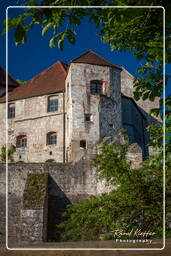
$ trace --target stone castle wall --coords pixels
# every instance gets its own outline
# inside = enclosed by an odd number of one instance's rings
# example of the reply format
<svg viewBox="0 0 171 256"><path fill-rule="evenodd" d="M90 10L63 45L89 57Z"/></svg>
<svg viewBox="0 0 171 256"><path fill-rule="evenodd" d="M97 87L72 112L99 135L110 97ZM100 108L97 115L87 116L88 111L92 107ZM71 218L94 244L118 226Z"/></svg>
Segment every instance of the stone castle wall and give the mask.
<svg viewBox="0 0 171 256"><path fill-rule="evenodd" d="M111 136L111 130L116 133L121 126L121 105L120 82L120 73L117 69L104 66L94 65L79 63L71 63L66 82L66 108L67 112L66 123L66 151L68 160L72 162L77 161L89 154L96 153L95 148L96 144L102 136ZM102 85L102 95L98 94L91 94L90 89L90 85L92 80L101 81ZM86 148L80 148L80 140L86 140ZM87 113L91 114L91 120L87 122L85 120L85 114ZM112 127L110 126L112 122Z"/></svg>
<svg viewBox="0 0 171 256"><path fill-rule="evenodd" d="M28 241L28 232L26 232L27 227L30 235L32 230L31 242L37 241L38 237L37 231L42 230L40 226L36 228L33 224L33 221L43 223L43 213L47 212L47 240L53 241L58 239L59 235L54 225L60 221L62 213L65 209L67 204L80 200L84 200L88 198L92 195L96 195L105 192L110 191L111 187L107 187L104 181L98 181L95 175L95 170L91 169L88 161L81 161L75 164L49 163L26 163L28 164L21 163L9 164L8 171L8 217L8 223L9 221L8 230L9 230L8 235L9 245L15 244L19 246L23 241ZM26 188L29 173L36 174L48 174L48 199L47 210L45 205L42 214L41 206L35 209L34 207L27 208L23 208L23 195ZM0 216L1 241L5 242L5 193L6 195L5 186L5 164L0 164L0 203L1 207ZM25 229L23 225L27 225ZM30 219L30 222L25 220Z"/></svg>
<svg viewBox="0 0 171 256"><path fill-rule="evenodd" d="M126 96L131 97L129 98L134 98L133 92L135 91L133 84L134 77L124 68L123 69L121 73L121 92ZM155 108L159 108L160 104L159 102L160 98L156 96L154 101L146 100L142 100L142 98L137 101L136 102L136 103L139 107L141 111L145 114L148 120L148 121L152 122L153 121L150 115L149 114L151 109Z"/></svg>
<svg viewBox="0 0 171 256"><path fill-rule="evenodd" d="M54 94L52 95L57 95L59 104L58 105L58 112L48 112L48 98L50 95L34 97L15 101L15 111L16 113L15 118L8 119L8 140L10 144L16 145L16 140L17 136L22 135L27 135L27 147L17 148L14 157L15 161L34 162L44 162L50 159L55 159L56 162L63 162L63 93ZM5 139L6 129L6 122L5 124L6 116L6 103L0 105L0 119L2 120L0 132L0 148L6 143ZM47 132L57 132L57 145L47 145Z"/></svg>

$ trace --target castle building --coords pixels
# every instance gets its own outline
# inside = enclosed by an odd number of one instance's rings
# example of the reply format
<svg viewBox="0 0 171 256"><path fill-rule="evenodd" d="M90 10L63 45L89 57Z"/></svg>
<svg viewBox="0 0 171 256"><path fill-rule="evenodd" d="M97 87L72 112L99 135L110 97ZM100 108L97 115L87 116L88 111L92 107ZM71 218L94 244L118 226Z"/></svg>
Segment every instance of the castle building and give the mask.
<svg viewBox="0 0 171 256"><path fill-rule="evenodd" d="M92 51L88 51L72 61L69 65L59 61L33 78L25 84L17 86L8 92L8 143L16 146L16 151L14 154L15 161L32 162L44 162L48 161L61 162L76 162L97 153L96 152L97 143L103 138L115 136L121 128L126 128L131 143L137 143L141 149L144 157L148 156L148 147L147 149L148 135L145 130L149 122L154 121L149 114L149 109L159 106L159 100L153 102L143 101L134 102L133 97L133 76L124 68L111 63ZM6 109L5 96L1 94L0 99L0 118L1 122L0 137L0 149L6 142Z"/></svg>

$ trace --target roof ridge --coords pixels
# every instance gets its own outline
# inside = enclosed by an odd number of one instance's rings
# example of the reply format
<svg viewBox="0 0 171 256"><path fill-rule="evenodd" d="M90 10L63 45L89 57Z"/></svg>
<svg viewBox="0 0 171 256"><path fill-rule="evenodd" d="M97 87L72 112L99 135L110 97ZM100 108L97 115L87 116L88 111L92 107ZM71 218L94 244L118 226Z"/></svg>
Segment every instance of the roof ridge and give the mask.
<svg viewBox="0 0 171 256"><path fill-rule="evenodd" d="M122 70L122 67L121 67L117 65L112 63L97 53L92 50L89 50L87 51L78 57L72 60L71 63L84 63L97 65L108 66L114 67L118 69ZM99 64L96 60L96 62L89 60L85 60L87 57L87 59L90 58L88 59L94 58L92 57L100 59L99 60ZM100 63L101 62L103 63Z"/></svg>
<svg viewBox="0 0 171 256"><path fill-rule="evenodd" d="M54 66L56 64L57 65L59 63L62 68L62 69L66 75L67 73L62 63L62 61L57 61L55 64L54 62Z"/></svg>
<svg viewBox="0 0 171 256"><path fill-rule="evenodd" d="M63 69L63 67L61 63L60 62L62 61L57 60L59 61L57 61L42 71L36 75L34 76L25 83L27 84L34 80L42 74L54 66L59 62L61 65ZM65 70L65 72L66 72L66 71Z"/></svg>
<svg viewBox="0 0 171 256"><path fill-rule="evenodd" d="M72 62L85 55L89 52L93 52L94 53L91 49L87 51L82 54L76 58L70 61Z"/></svg>

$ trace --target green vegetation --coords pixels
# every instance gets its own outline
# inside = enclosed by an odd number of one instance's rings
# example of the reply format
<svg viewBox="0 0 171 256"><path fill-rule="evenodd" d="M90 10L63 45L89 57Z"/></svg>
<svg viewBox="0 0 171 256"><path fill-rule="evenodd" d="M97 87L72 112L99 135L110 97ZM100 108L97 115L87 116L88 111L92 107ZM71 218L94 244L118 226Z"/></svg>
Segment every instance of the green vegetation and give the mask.
<svg viewBox="0 0 171 256"><path fill-rule="evenodd" d="M143 162L142 166L138 169L132 169L130 162L126 161L126 154L129 144L127 140L122 144L118 143L104 144L100 145L100 152L93 161L93 166L96 167L98 177L103 178L110 184L118 188L105 195L91 197L88 201L83 202L79 202L69 206L67 211L65 214L66 220L57 226L63 230L63 241L91 240L106 239L113 239L119 237L115 237L115 231L119 229L128 232L139 229L142 231L150 231L156 233L151 238L161 238L163 233L163 181L163 167L162 154L158 153L155 157L151 157L147 160ZM170 199L171 193L170 189L171 185L171 174L167 171L166 179L167 183L166 190L166 194L169 200L167 202L167 208L168 212L171 212L170 205L171 201ZM168 171L171 165L170 161L167 161L166 170ZM170 231L166 230L167 237L171 235ZM162 147L158 147L158 151L162 151ZM126 235L121 238L129 238Z"/></svg>
<svg viewBox="0 0 171 256"><path fill-rule="evenodd" d="M13 156L13 155L16 150L15 146L11 144L9 148L8 147L8 151L5 145L2 146L0 154L0 159L2 162L6 162L6 150L7 152L7 157L9 162L13 162L14 161Z"/></svg>
<svg viewBox="0 0 171 256"><path fill-rule="evenodd" d="M65 231L63 238L65 240L93 240L98 239L102 233L105 238L111 238L110 232L117 228L125 229L129 230L136 227L155 232L157 237L162 237L162 216L163 188L162 184L163 164L163 154L166 154L166 190L167 216L170 215L171 209L169 208L171 195L170 185L171 181L170 175L171 163L170 157L171 147L170 135L171 133L171 95L166 98L166 136L163 140L166 140L166 151L163 151L162 143L163 127L158 127L150 126L149 128L153 136L151 136L151 143L159 154L154 157L151 157L145 161L139 169L133 170L128 162L126 162L125 155L128 143L121 144L102 145L101 152L94 161L99 176L104 178L110 183L118 186L117 190L101 196L91 198L88 202L77 203L69 207L66 216L66 221L60 225ZM41 0L39 5L44 5L73 6L73 8L47 9L26 9L24 13L15 18L9 18L8 23L10 29L15 29L15 39L16 45L26 42L28 31L35 25L42 26L42 36L45 36L47 32L52 34L49 44L51 48L57 46L62 50L65 45L65 40L69 40L72 45L76 39L77 28L81 23L85 17L94 22L98 30L97 34L101 38L102 42L109 44L112 51L131 51L134 56L140 61L140 66L137 71L139 75L135 78L134 85L135 90L134 97L137 100L141 98L144 100L148 99L152 101L157 97L161 96L164 82L163 71L163 8L113 8L109 9L103 8L96 8L88 9L74 8L74 5L80 5L80 1L48 0ZM171 5L170 1L162 1L154 0L153 3L145 0L138 0L135 4L139 6L149 5L154 6L164 6L166 10L166 35L165 39L166 49L166 63L170 63L171 57L170 45L171 41L170 33L171 29L171 21L170 17ZM135 1L129 0L124 0L108 1L108 5L104 0L96 1L85 0L81 5L88 6L102 5L127 6L134 6ZM161 101L160 108L153 110L152 113L157 116L165 114L161 111L163 102ZM24 1L20 0L21 4L37 5L38 1L32 0ZM167 83L168 76L165 77Z"/></svg>
<svg viewBox="0 0 171 256"><path fill-rule="evenodd" d="M28 81L23 81L19 79L16 79L17 82L22 85L23 84L24 84Z"/></svg>
<svg viewBox="0 0 171 256"><path fill-rule="evenodd" d="M80 1L48 0L43 0L39 1L35 0L20 0L21 5L36 5L67 6L65 5L73 6L73 8L54 8L44 9L38 8L33 9L27 8L24 13L15 18L9 18L8 23L9 30L15 28L15 39L16 45L27 42L27 32L35 25L41 26L42 30L42 37L47 33L51 34L51 38L49 44L50 47L58 46L61 50L65 45L65 41L68 40L71 44L75 43L77 31L77 27L82 23L84 17L88 17L88 21L93 21L98 30L97 35L101 38L102 42L110 44L111 50L124 51L132 51L133 55L137 57L141 62L139 69L137 70L140 75L135 80L135 98L138 99L140 98L153 100L162 93L163 87L163 8L135 8L137 9L128 8L74 8L74 4L80 6ZM161 6L165 7L166 11L166 63L169 63L171 59L170 44L171 40L170 33L170 17L171 5L170 1L162 1L154 0L153 3L145 0L136 1L136 6ZM81 5L86 6L113 6L134 6L135 2L131 0L110 0L107 4L105 0L95 1L85 0Z"/></svg>
<svg viewBox="0 0 171 256"><path fill-rule="evenodd" d="M48 175L43 173L29 173L27 177L26 184L23 196L23 207L27 209L35 209L43 206L46 194L47 184Z"/></svg>

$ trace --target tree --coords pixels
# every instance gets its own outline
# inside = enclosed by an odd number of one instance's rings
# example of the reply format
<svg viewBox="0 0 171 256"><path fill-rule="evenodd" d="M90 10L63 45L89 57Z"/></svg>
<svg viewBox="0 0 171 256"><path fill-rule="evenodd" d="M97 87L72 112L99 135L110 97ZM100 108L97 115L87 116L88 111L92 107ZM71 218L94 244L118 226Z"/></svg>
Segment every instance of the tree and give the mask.
<svg viewBox="0 0 171 256"><path fill-rule="evenodd" d="M52 8L46 9L40 8L26 9L24 13L15 18L9 18L8 23L9 30L15 27L15 39L16 45L26 42L29 29L34 25L38 25L42 27L42 37L49 31L53 34L49 43L49 47L55 47L56 45L61 49L63 49L65 40L68 39L71 44L75 44L76 32L75 28L81 24L82 20L85 16L89 16L89 21L93 21L98 29L98 34L103 42L110 44L111 50L123 51L133 51L133 54L140 60L144 61L144 63L138 70L140 76L135 79L135 100L140 98L154 100L155 96L160 96L163 90L163 8L138 8L134 9L128 8L93 8L89 9L85 8L74 8L74 4L80 6L80 1L48 0L43 0L39 1L35 0L30 0L26 1L20 0L21 4L28 5L35 5L64 6L68 5L73 6L73 8L60 8L56 9ZM93 6L97 5L104 6L134 6L135 2L132 0L110 0L107 4L105 0L95 1L86 0L81 5L87 6ZM166 14L166 63L170 62L171 58L171 53L169 49L171 40L170 36L170 16ZM169 1L162 1L154 0L152 4L145 0L135 1L137 6L145 5L156 6L160 5L166 8L166 13L171 12L171 5Z"/></svg>
<svg viewBox="0 0 171 256"><path fill-rule="evenodd" d="M154 232L152 238L161 238L163 234L163 191L162 154L158 153L158 155L154 157L154 156L143 162L139 169L132 169L130 163L126 159L126 154L129 144L127 140L122 144L114 142L110 144L102 144L100 147L100 152L93 161L93 165L96 169L99 178L104 178L110 184L118 187L107 194L107 193L100 196L94 196L84 202L78 202L69 206L65 214L65 220L60 224L58 226L63 233L62 238L65 241L89 240L110 239L119 238L118 234L115 233L119 230L127 233L132 231L132 238L143 238L142 236L136 237L134 233L137 230ZM166 194L169 200L167 200L167 206L168 212L171 212L170 204L171 200L171 173L167 171L166 179L167 183L166 190ZM167 228L166 235L170 237L171 233ZM168 160L167 169L170 168L171 163ZM122 235L122 238L131 238L127 235ZM162 151L162 147L160 145L157 152Z"/></svg>
<svg viewBox="0 0 171 256"><path fill-rule="evenodd" d="M65 40L69 40L70 44L74 44L76 39L76 27L80 25L84 17L88 17L89 21L93 21L98 30L97 35L101 37L102 42L110 44L111 50L124 51L132 51L133 55L143 62L137 71L139 75L134 80L134 98L137 100L141 98L144 100L148 99L152 101L157 97L162 97L160 104L160 108L150 111L156 116L160 115L163 104L163 85L164 81L163 70L163 46L164 40L163 20L164 10L161 8L152 8L154 6L163 6L166 11L166 16L165 27L166 33L165 37L166 53L166 64L171 62L171 53L170 49L171 39L170 35L171 29L171 19L169 14L171 10L171 5L170 1L154 0L152 4L146 0L135 1L137 6L151 6L151 8L96 8L74 8L78 4L80 7L80 1L48 0L43 0L39 1L35 0L20 0L21 4L30 6L35 5L64 6L64 8L30 8L25 9L24 13L15 18L8 18L8 30L15 28L15 39L16 45L27 42L27 32L35 25L42 26L42 37L48 32L52 34L49 44L50 48L57 46L63 50ZM81 5L86 6L135 6L134 0L110 0L106 2L105 0L95 1L85 0ZM167 106L171 106L171 97L166 97ZM167 107L167 118L170 119L171 111ZM170 121L165 124L168 130L170 130ZM167 85L168 74L165 78ZM68 5L73 8L65 8ZM170 140L166 142L170 143Z"/></svg>
<svg viewBox="0 0 171 256"><path fill-rule="evenodd" d="M12 162L14 161L13 156L13 155L16 150L15 146L11 144L9 148L8 147L8 152L6 146L4 146L6 145L2 146L0 154L0 158L2 162L6 162L6 160L8 159L11 163ZM7 152L7 159L6 158L6 150Z"/></svg>
<svg viewBox="0 0 171 256"><path fill-rule="evenodd" d="M20 0L21 4L27 5L73 6L73 8L48 9L38 8L27 8L24 13L15 18L9 18L8 23L9 30L15 28L15 44L26 43L28 31L35 25L42 26L42 36L45 36L47 32L52 32L52 36L49 43L50 47L58 46L61 50L65 45L65 39L69 40L70 43L74 44L76 39L76 26L80 25L84 17L88 16L90 21L94 22L98 31L98 35L104 43L110 43L111 50L124 51L132 51L135 56L144 63L138 70L139 76L135 78L134 85L135 89L134 96L136 100L141 98L144 100L148 99L152 101L157 97L161 96L163 89L163 37L164 33L163 28L163 8L138 8L134 9L128 8L74 8L75 5L80 5L80 1L48 0L32 0L24 1ZM80 233L80 223L84 224L85 232L93 224L95 219L98 223L92 231L91 237L94 239L102 232L110 231L109 227L115 228L121 225L119 215L123 218L123 222L131 225L132 221L123 214L130 209L131 217L135 220L143 220L142 223L150 224L146 219L147 215L154 225L155 232L161 235L161 225L157 226L161 221L162 215L161 211L162 181L163 148L161 146L162 126L156 128L151 126L150 129L153 134L151 142L159 152L158 157L152 157L145 161L140 169L136 170L132 170L124 158L125 152L122 152L122 147L114 145L106 148L106 155L101 155L104 159L105 163L110 165L109 169L102 168L105 165L101 162L101 170L97 165L100 174L111 181L115 180L120 185L116 191L93 199L87 202L71 206L69 214L68 224L72 233L77 237L71 239L86 238L86 233ZM171 97L166 97L166 121L164 125L166 126L166 177L167 182L166 186L167 190L166 196L170 198L170 192L169 188L170 182L170 154L171 144L170 140L171 128ZM171 57L170 45L171 39L170 35L171 23L170 17L171 5L170 1L162 1L154 0L152 4L145 0L140 0L136 2L136 6L147 5L156 6L160 5L166 8L166 35L165 39L166 49L166 63L170 63ZM82 5L87 6L113 6L134 6L136 1L131 0L122 0L96 1L85 0ZM117 169L112 169L113 162L108 161L107 157L111 150L113 157L112 159L118 163ZM160 109L152 110L155 115L165 114L161 111L163 102L161 101ZM140 213L136 206L137 204L144 213ZM109 201L109 208L104 202ZM118 207L112 203L117 201ZM112 222L114 218L120 222ZM118 154L117 150L121 151L123 154ZM101 215L103 219L97 221ZM126 198L129 192L130 197ZM126 206L124 202L129 202ZM70 231L66 230L67 235ZM168 76L165 77L167 82ZM87 216L89 216L88 220L86 221ZM114 215L110 214L114 211ZM81 212L82 220L80 217Z"/></svg>

